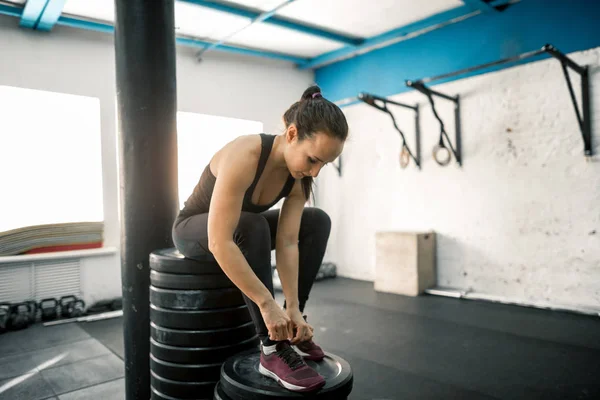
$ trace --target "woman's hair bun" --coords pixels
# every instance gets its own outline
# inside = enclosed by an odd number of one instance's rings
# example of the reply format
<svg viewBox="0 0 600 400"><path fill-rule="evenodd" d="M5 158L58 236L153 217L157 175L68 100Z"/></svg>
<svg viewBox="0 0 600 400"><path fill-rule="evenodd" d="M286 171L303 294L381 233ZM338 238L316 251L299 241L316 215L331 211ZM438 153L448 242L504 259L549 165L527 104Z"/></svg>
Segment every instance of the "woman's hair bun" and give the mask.
<svg viewBox="0 0 600 400"><path fill-rule="evenodd" d="M312 99L319 96L322 96L321 90L319 86L317 85L313 85L306 89L302 95L301 100L307 100Z"/></svg>

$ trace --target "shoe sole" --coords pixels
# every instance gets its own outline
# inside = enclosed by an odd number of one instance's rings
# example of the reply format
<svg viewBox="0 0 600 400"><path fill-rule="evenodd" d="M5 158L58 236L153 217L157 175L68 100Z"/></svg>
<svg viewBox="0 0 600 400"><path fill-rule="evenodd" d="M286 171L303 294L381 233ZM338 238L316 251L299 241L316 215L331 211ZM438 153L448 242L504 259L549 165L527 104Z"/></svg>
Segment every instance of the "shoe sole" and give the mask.
<svg viewBox="0 0 600 400"><path fill-rule="evenodd" d="M259 364L259 372L263 375L271 378L278 382L282 386L287 389L296 392L307 392L312 391L324 386L325 382L316 385L305 387L294 385L283 380L273 372L267 369L261 364Z"/></svg>
<svg viewBox="0 0 600 400"><path fill-rule="evenodd" d="M318 362L319 361L323 360L324 356L314 356L308 353L306 353L302 351L298 348L294 346L295 351L304 358L309 360Z"/></svg>

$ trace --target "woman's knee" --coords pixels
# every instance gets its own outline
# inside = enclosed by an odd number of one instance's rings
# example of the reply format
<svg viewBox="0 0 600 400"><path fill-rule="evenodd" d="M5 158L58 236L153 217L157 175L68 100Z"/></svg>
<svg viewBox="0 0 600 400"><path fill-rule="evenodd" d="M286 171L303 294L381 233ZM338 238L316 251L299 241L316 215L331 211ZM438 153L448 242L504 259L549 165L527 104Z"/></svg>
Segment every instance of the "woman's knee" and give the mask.
<svg viewBox="0 0 600 400"><path fill-rule="evenodd" d="M302 223L311 228L314 229L325 232L329 234L331 227L331 219L327 213L323 210L319 208L313 207L308 207L304 209L302 217Z"/></svg>
<svg viewBox="0 0 600 400"><path fill-rule="evenodd" d="M257 251L268 251L270 255L270 228L266 218L259 214L246 212L242 212L236 229L234 233L234 241L244 252Z"/></svg>

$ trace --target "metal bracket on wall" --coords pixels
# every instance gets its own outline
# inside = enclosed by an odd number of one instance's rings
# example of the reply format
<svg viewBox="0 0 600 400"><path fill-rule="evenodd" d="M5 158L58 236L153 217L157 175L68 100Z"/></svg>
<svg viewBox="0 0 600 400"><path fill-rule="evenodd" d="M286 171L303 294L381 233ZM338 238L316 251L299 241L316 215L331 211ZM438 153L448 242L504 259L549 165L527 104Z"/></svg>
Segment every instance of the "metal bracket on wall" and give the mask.
<svg viewBox="0 0 600 400"><path fill-rule="evenodd" d="M560 61L577 118L584 143L584 155L588 157L593 155L592 144L590 108L589 77L589 70L588 66L581 66L573 61L550 44L547 44L541 49ZM570 68L580 75L581 80L582 102L582 115L581 115L567 68Z"/></svg>
<svg viewBox="0 0 600 400"><path fill-rule="evenodd" d="M425 86L422 81L406 81L406 85L415 89L427 96L431 105L434 114L440 125L440 135L438 144L433 148L433 156L435 160L439 165L444 166L448 165L451 159L450 150L454 156L458 164L462 166L461 137L460 110L460 101L458 95L454 97L435 91ZM437 112L433 98L434 95L445 99L451 101L455 104L455 145L454 147L445 129L445 125ZM444 142L444 136L450 149L449 151Z"/></svg>
<svg viewBox="0 0 600 400"><path fill-rule="evenodd" d="M576 63L550 44L546 44L540 49L520 54L515 56L436 76L420 79L416 81L407 81L406 84L428 95L432 102L430 94L434 94L456 102L457 106L456 114L458 123L458 97L454 98L433 91L425 86L426 83L449 78L487 68L499 65L517 61L547 53L561 62L563 71L577 118L584 145L584 155L588 157L593 155L592 143L591 126L590 94L589 87L589 70L588 66L582 66ZM578 73L581 79L581 96L582 100L581 113L576 99L570 77L568 73L569 68ZM457 143L458 153L460 156L460 136L457 136ZM460 132L457 124L457 134Z"/></svg>
<svg viewBox="0 0 600 400"><path fill-rule="evenodd" d="M402 140L402 149L400 155L400 166L405 169L411 158L415 161L416 166L421 170L421 146L420 139L419 116L419 110L418 105L414 106L393 101L376 95L365 93L363 92L358 95L358 99L371 106L379 110L387 113L392 119L394 127L400 135ZM415 111L415 139L416 155L412 153L406 142L404 134L399 128L393 115L386 105L391 104L410 109Z"/></svg>

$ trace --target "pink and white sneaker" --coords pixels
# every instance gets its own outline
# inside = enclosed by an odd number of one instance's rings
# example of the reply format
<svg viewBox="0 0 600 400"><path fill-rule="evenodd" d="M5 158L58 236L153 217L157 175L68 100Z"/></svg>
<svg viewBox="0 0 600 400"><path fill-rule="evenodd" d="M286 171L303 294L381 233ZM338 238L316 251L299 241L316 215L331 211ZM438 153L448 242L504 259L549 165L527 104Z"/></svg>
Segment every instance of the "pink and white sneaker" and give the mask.
<svg viewBox="0 0 600 400"><path fill-rule="evenodd" d="M323 387L326 382L324 378L313 369L307 365L300 355L294 350L288 341L282 341L272 346L261 346L261 351L259 369L260 373L275 380L282 386L289 390L296 392L307 392L314 391Z"/></svg>
<svg viewBox="0 0 600 400"><path fill-rule="evenodd" d="M301 342L296 345L297 352L304 358L309 360L316 361L321 361L325 355L321 347L316 344L311 340Z"/></svg>

